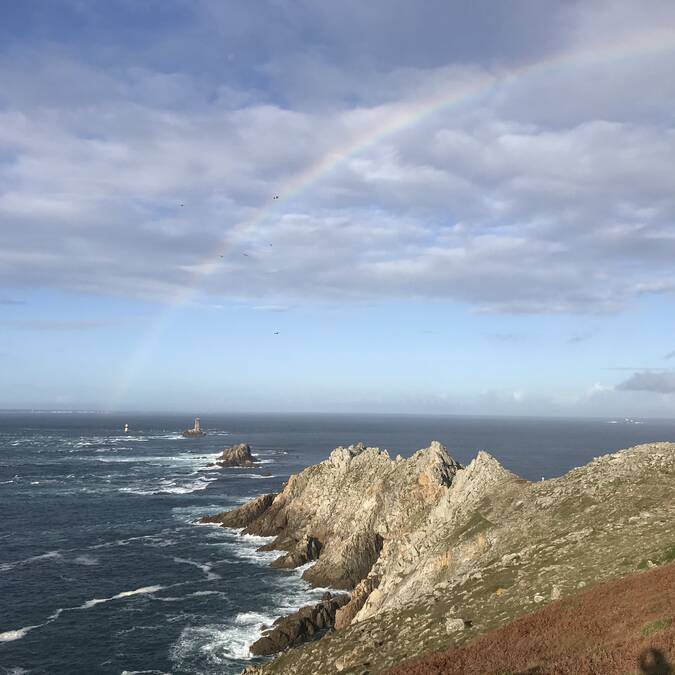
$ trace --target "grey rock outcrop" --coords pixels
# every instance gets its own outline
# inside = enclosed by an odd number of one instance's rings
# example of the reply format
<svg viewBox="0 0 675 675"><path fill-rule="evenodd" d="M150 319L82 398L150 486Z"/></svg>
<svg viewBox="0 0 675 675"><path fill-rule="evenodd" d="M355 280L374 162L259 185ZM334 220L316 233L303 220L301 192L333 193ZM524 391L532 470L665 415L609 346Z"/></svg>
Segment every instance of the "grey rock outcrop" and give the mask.
<svg viewBox="0 0 675 675"><path fill-rule="evenodd" d="M258 517L269 508L277 494L262 495L246 503L242 506L232 511L202 517L199 522L206 524L219 524L224 527L235 528L242 528Z"/></svg>
<svg viewBox="0 0 675 675"><path fill-rule="evenodd" d="M324 544L317 562L305 575L317 568L317 579L336 577L354 586L349 602L336 611L335 631L301 649L292 649L253 671L265 675L312 675L317 672L382 673L405 659L463 642L583 588L675 558L675 443L656 443L639 446L601 457L556 479L530 483L507 471L489 453L481 452L465 469L452 461L441 447L435 445L407 460L391 461L381 452L357 446L335 450L330 459L295 476L262 514L248 523L249 530L272 535L291 552L301 547L305 533L315 537ZM381 536L379 545L368 548L374 534ZM335 511L335 526L331 526L330 514ZM355 554L356 564L346 558Z"/></svg>
<svg viewBox="0 0 675 675"><path fill-rule="evenodd" d="M251 453L251 449L249 445L245 443L240 443L225 449L215 463L223 467L247 467L254 466L257 462L256 458Z"/></svg>
<svg viewBox="0 0 675 675"><path fill-rule="evenodd" d="M349 596L345 594L332 595L329 591L318 604L304 607L288 616L277 620L271 628L264 632L262 637L251 646L250 651L255 656L261 656L273 654L284 650L291 646L317 638L327 630L333 627L337 610L349 601Z"/></svg>
<svg viewBox="0 0 675 675"><path fill-rule="evenodd" d="M351 590L367 576L388 542L420 527L445 494L460 466L450 458L442 445L434 441L429 448L417 452L408 460L392 461L387 452L360 444L335 449L328 459L291 477L283 489L263 511L246 505L222 517L230 522L245 523L245 533L276 537L269 547L288 551L277 564L284 567L297 566L316 558L315 564L303 573L303 577L312 584Z"/></svg>

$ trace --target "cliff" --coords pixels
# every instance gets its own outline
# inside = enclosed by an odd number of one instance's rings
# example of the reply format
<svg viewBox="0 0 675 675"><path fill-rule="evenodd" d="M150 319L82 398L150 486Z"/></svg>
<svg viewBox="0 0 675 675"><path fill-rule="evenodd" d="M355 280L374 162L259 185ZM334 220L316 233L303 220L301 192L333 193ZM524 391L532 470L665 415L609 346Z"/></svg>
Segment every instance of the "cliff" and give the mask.
<svg viewBox="0 0 675 675"><path fill-rule="evenodd" d="M249 672L295 674L381 672L412 657L460 644L578 590L666 560L675 541L675 445L666 443L639 446L599 458L556 479L531 484L506 470L490 455L482 451L465 469L451 459L441 444L435 443L407 459L391 460L386 452L358 445L334 450L329 459L290 478L280 494L266 496L217 518L224 524L233 523L251 533L276 536L271 547L287 551L276 564L294 566L317 560L303 575L312 583L352 590L350 601L336 612L336 631L318 641L287 651L272 662Z"/></svg>

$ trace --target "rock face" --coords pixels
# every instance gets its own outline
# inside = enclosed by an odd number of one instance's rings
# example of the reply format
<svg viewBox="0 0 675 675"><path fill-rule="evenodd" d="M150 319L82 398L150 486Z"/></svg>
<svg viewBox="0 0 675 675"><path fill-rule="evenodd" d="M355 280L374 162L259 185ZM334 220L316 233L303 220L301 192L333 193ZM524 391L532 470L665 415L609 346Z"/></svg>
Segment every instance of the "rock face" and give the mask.
<svg viewBox="0 0 675 675"><path fill-rule="evenodd" d="M294 567L316 559L315 564L302 575L312 584L350 590L367 576L386 544L420 527L446 493L460 465L450 458L442 445L435 442L428 448L417 452L408 460L391 461L387 452L360 444L334 450L328 459L291 477L283 489L266 509L245 505L220 518L244 524L245 533L276 537L270 547L288 552L275 563L283 567Z"/></svg>
<svg viewBox="0 0 675 675"><path fill-rule="evenodd" d="M240 443L224 449L222 454L215 463L223 467L245 467L254 466L257 462L256 458L252 456L250 446L244 443Z"/></svg>
<svg viewBox="0 0 675 675"><path fill-rule="evenodd" d="M253 656L261 656L273 654L284 650L291 646L317 638L327 630L333 627L337 610L349 601L349 595L341 594L334 596L327 592L320 603L313 606L307 606L288 616L277 620L271 629L264 632L263 636L252 645L250 649Z"/></svg>
<svg viewBox="0 0 675 675"><path fill-rule="evenodd" d="M276 495L274 494L267 494L258 497L239 508L229 512L225 512L209 516L202 517L199 522L209 524L213 524L220 523L223 527L236 528L243 528L250 522L259 516L270 507Z"/></svg>
<svg viewBox="0 0 675 675"><path fill-rule="evenodd" d="M262 674L311 675L318 672L379 673L415 656L462 643L586 587L675 559L675 443L646 444L601 457L559 478L531 484L504 469L493 457L482 451L465 469L451 459L440 444L435 443L407 460L390 460L385 452L359 445L335 449L329 459L290 478L283 490L264 507L247 505L226 516L243 524L248 533L276 536L274 545L295 556L289 564L319 555L314 565L303 573L310 582L352 589L350 601L336 611L336 631L299 649L289 649L270 663L250 671ZM308 553L309 541L316 540L323 546Z"/></svg>

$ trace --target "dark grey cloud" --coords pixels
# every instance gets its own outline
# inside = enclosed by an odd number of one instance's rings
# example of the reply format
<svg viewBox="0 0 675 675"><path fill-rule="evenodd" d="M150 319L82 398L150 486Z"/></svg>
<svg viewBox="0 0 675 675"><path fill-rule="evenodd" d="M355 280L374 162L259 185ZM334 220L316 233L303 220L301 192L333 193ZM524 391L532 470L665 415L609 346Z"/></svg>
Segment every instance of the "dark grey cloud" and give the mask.
<svg viewBox="0 0 675 675"><path fill-rule="evenodd" d="M622 391L641 391L652 392L662 394L670 394L675 393L675 373L669 372L637 372L625 381L617 385L616 389Z"/></svg>

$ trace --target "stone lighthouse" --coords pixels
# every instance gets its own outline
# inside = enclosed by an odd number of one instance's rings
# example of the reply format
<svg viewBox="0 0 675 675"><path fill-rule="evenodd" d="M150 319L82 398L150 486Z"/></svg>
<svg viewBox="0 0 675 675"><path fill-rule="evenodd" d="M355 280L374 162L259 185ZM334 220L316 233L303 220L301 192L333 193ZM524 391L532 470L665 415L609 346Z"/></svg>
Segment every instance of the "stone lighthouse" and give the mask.
<svg viewBox="0 0 675 675"><path fill-rule="evenodd" d="M201 422L199 417L196 417L195 419L193 428L185 430L182 435L189 438L192 437L199 437L205 435L201 428Z"/></svg>

